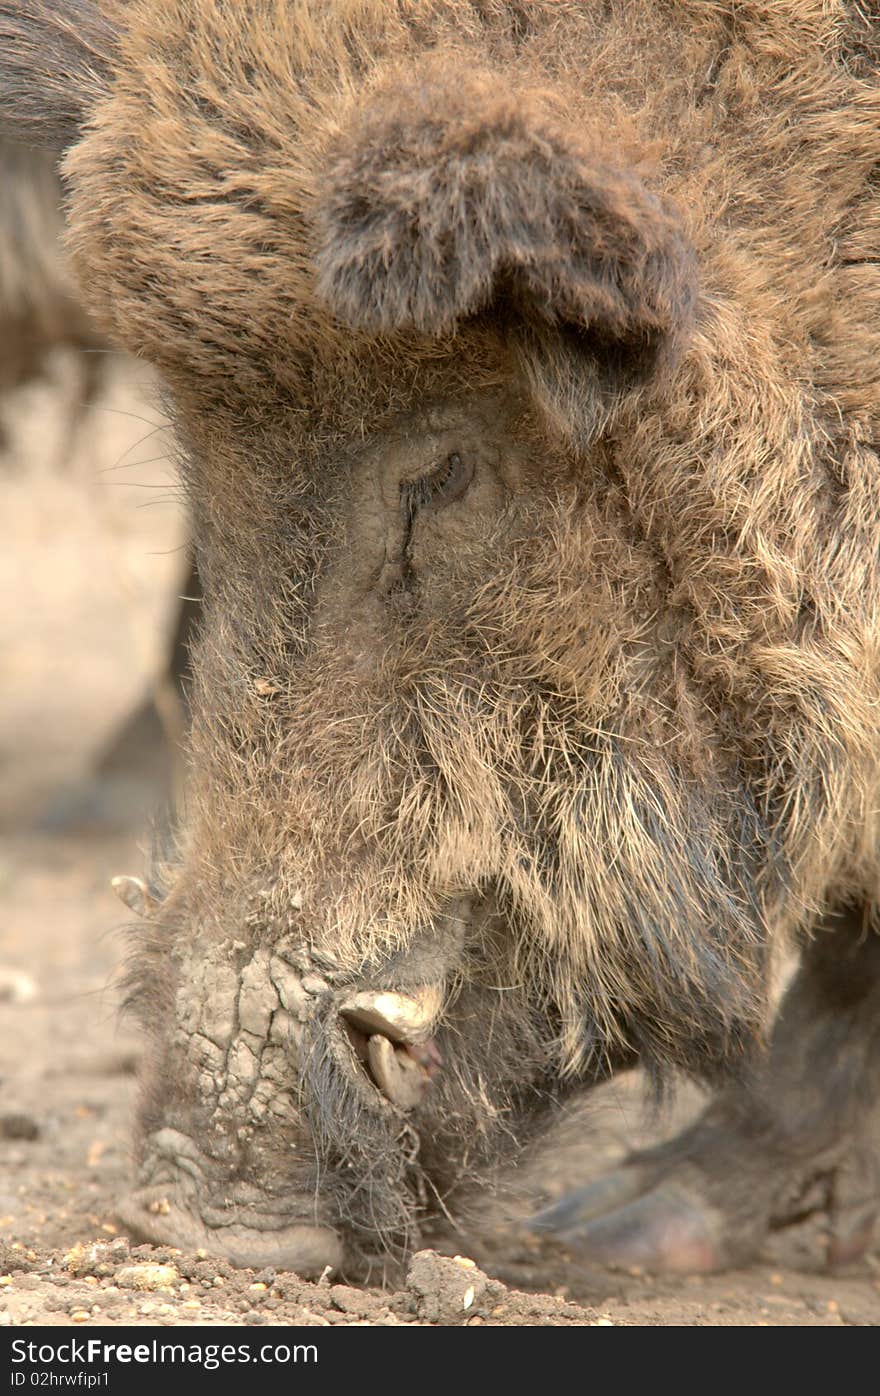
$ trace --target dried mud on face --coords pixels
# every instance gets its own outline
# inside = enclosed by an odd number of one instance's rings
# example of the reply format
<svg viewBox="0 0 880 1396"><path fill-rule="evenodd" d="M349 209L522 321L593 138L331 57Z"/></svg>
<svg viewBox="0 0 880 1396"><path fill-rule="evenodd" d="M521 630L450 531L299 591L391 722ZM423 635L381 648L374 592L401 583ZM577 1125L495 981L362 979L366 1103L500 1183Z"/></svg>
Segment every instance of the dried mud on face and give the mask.
<svg viewBox="0 0 880 1396"><path fill-rule="evenodd" d="M876 1254L846 1275L823 1274L819 1225L780 1238L759 1266L722 1276L666 1279L596 1271L563 1247L538 1244L518 1224L536 1205L600 1170L646 1132L638 1074L613 1082L558 1121L528 1160L471 1204L467 1216L429 1238L405 1271L389 1265L364 1288L337 1276L315 1284L278 1271L234 1271L223 1261L130 1243L114 1222L113 1205L130 1181L129 1136L140 1042L118 1011L125 913L108 888L112 875L142 872L150 849L149 792L124 791L129 819L75 832L51 828L51 815L158 673L185 569L182 522L163 417L145 393L144 371L111 362L102 400L78 419L70 410L78 376L62 355L46 381L21 391L2 409L6 445L0 454L0 510L5 532L0 557L2 704L0 711L0 1324L101 1325L281 1324L658 1325L874 1325L880 1320L880 1264ZM695 1107L693 1092L678 1103L679 1117ZM675 1120L654 1121L654 1131L672 1132Z"/></svg>

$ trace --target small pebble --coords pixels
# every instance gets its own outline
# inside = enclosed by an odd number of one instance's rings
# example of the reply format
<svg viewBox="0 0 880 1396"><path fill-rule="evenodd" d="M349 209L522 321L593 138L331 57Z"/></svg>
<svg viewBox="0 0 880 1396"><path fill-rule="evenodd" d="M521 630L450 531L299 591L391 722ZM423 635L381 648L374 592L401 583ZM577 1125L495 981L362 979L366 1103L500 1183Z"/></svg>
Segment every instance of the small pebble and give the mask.
<svg viewBox="0 0 880 1396"><path fill-rule="evenodd" d="M33 1141L40 1137L40 1128L37 1122L30 1116L23 1113L11 1113L0 1116L0 1137L13 1140Z"/></svg>
<svg viewBox="0 0 880 1396"><path fill-rule="evenodd" d="M25 1004L37 997L39 992L36 980L24 971L5 966L0 969L0 1001L9 1002L17 1004Z"/></svg>
<svg viewBox="0 0 880 1396"><path fill-rule="evenodd" d="M120 1287L139 1290L152 1290L178 1283L180 1276L175 1266L149 1263L139 1263L122 1267L117 1271L116 1280Z"/></svg>

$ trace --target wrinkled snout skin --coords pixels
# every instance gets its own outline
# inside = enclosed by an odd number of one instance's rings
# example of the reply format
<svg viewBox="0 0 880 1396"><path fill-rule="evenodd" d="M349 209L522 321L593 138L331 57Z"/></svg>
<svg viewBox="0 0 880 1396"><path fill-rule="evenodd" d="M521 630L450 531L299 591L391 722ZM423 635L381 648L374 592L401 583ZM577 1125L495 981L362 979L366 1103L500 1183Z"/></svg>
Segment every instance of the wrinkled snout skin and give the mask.
<svg viewBox="0 0 880 1396"><path fill-rule="evenodd" d="M194 674L190 788L176 854L155 877L157 906L135 933L130 992L149 1040L138 1125L139 1178L122 1216L146 1237L317 1274L361 1250L412 1245L425 1218L526 1140L549 1103L635 1053L655 1069L724 1079L763 1037L777 958L825 906L878 893L877 590L880 226L870 185L880 110L856 7L687 3L401 3L224 5L215 0L146 0L95 22L81 78L83 117L66 141L70 252L101 328L161 370L176 423L205 596Z"/></svg>

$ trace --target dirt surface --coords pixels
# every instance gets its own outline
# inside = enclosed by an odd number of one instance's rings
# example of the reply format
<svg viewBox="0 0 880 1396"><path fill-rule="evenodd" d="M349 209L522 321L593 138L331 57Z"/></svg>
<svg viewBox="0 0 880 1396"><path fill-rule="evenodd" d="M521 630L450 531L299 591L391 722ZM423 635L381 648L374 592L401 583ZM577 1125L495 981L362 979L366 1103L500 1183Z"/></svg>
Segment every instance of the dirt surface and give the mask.
<svg viewBox="0 0 880 1396"><path fill-rule="evenodd" d="M595 1271L560 1247L543 1247L517 1225L537 1204L591 1175L645 1132L638 1074L624 1076L558 1121L531 1159L472 1205L469 1216L414 1257L407 1272L376 1273L371 1288L353 1287L329 1276L315 1285L285 1273L238 1271L208 1257L130 1244L114 1222L113 1203L130 1179L129 1137L139 1046L132 1027L118 1018L118 970L123 960L125 912L108 889L113 874L142 872L148 856L150 791L135 797L132 820L73 832L55 827L57 810L157 674L184 569L184 532L161 414L144 394L143 371L111 363L106 394L83 418L71 411L71 366L59 357L49 381L23 390L2 409L8 449L0 458L2 681L0 738L0 1324L294 1324L872 1325L880 1321L880 1265L875 1255L844 1276L821 1270L821 1231L814 1225L779 1239L760 1266L718 1277L667 1279ZM679 1117L696 1108L693 1093L678 1104Z"/></svg>

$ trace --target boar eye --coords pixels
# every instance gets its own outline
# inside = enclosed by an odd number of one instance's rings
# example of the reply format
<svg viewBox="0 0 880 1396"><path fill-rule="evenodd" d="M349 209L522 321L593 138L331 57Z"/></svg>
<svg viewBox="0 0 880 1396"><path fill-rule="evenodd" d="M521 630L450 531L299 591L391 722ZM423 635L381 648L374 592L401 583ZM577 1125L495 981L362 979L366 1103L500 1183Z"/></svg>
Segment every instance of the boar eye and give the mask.
<svg viewBox="0 0 880 1396"><path fill-rule="evenodd" d="M473 464L469 461L464 461L458 453L452 452L426 474L413 481L401 483L401 503L408 523L412 523L418 513L428 508L435 510L446 506L463 496L473 479Z"/></svg>

